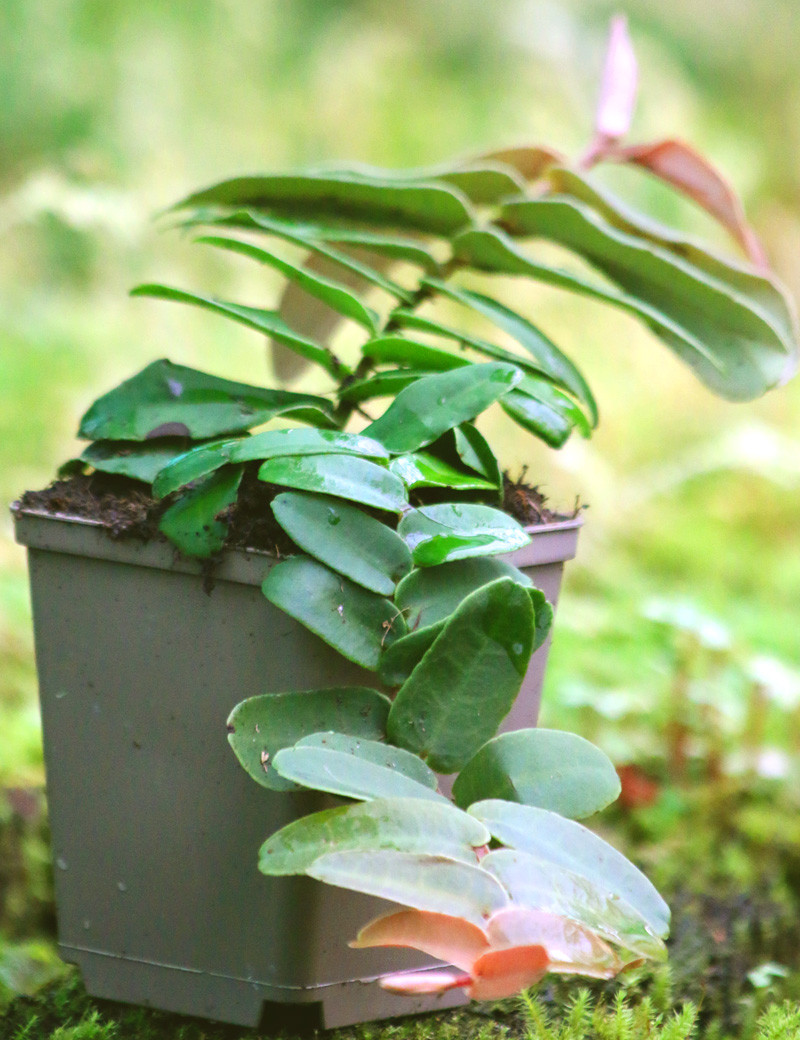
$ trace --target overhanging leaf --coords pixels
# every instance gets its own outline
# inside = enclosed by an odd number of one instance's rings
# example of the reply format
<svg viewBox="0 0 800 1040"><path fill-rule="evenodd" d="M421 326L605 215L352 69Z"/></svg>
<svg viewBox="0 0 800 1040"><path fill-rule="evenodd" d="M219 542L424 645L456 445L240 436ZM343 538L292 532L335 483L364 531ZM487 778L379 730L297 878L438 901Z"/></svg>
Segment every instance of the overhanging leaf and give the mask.
<svg viewBox="0 0 800 1040"><path fill-rule="evenodd" d="M475 417L515 386L522 379L522 372L512 365L500 363L487 363L467 366L450 371L432 374L419 379L401 391L383 415L364 429L364 434L380 441L393 453L413 452L430 443L447 430Z"/></svg>
<svg viewBox="0 0 800 1040"><path fill-rule="evenodd" d="M610 225L588 207L569 198L552 197L510 204L504 210L504 218L518 231L557 241L580 255L624 290L624 299L616 301L618 305L636 311L664 342L694 369L699 378L715 392L733 400L747 400L758 396L782 379L787 362L796 352L795 342L786 340L767 318L732 287L725 287L696 266L651 242L641 240Z"/></svg>
<svg viewBox="0 0 800 1040"><path fill-rule="evenodd" d="M315 273L304 266L293 263L251 243L220 236L202 236L197 241L240 254L277 269L306 293L320 300L343 317L351 319L363 327L371 334L375 332L378 320L377 314L362 303L360 299L343 284Z"/></svg>
<svg viewBox="0 0 800 1040"><path fill-rule="evenodd" d="M460 471L432 455L423 451L396 456L390 463L389 469L403 480L409 489L423 487L446 488L458 490L495 490L495 485L473 473Z"/></svg>
<svg viewBox="0 0 800 1040"><path fill-rule="evenodd" d="M379 175L330 173L264 175L231 179L191 195L173 208L212 206L261 209L283 217L320 218L336 221L359 220L374 227L409 227L437 234L449 235L472 220L472 213L465 196L456 189L439 184L397 182Z"/></svg>
<svg viewBox="0 0 800 1040"><path fill-rule="evenodd" d="M413 908L441 913L461 918L481 926L490 915L509 903L503 887L494 876L478 867L441 856L380 850L373 852L335 852L317 859L307 871L309 875L323 882L385 898Z"/></svg>
<svg viewBox="0 0 800 1040"><path fill-rule="evenodd" d="M390 703L387 697L375 690L363 687L342 687L266 694L246 699L235 707L227 721L228 740L239 762L251 777L263 786L275 790L297 789L295 785L281 777L272 767L275 754L284 747L292 746L303 737L326 729L370 739L383 738Z"/></svg>
<svg viewBox="0 0 800 1040"><path fill-rule="evenodd" d="M131 296L142 296L193 305L230 319L246 327L270 337L286 346L307 360L318 364L334 378L338 378L346 374L346 368L339 363L327 349L292 330L278 312L248 306L197 294L158 284L143 284L131 291Z"/></svg>
<svg viewBox="0 0 800 1040"><path fill-rule="evenodd" d="M416 630L396 640L384 650L380 660L379 671L382 681L388 686L400 686L407 680L419 662L443 629L445 621L444 620L425 628Z"/></svg>
<svg viewBox="0 0 800 1040"><path fill-rule="evenodd" d="M486 585L503 577L508 577L523 587L529 587L531 582L527 575L506 561L484 557L478 557L443 564L435 567L416 569L399 583L394 600L404 614L410 630L415 631L429 627L449 617L469 594Z"/></svg>
<svg viewBox="0 0 800 1040"><path fill-rule="evenodd" d="M262 873L273 876L305 873L314 860L334 849L338 851L362 851L389 850L437 855L474 864L476 860L475 849L489 842L489 832L478 821L449 804L414 798L390 798L338 807L313 814L294 821L267 839L260 849L259 868Z"/></svg>
<svg viewBox="0 0 800 1040"><path fill-rule="evenodd" d="M406 387L427 374L425 370L400 369L400 370L379 372L367 378L355 381L348 384L339 395L339 401L352 406L367 400L383 397L394 397Z"/></svg>
<svg viewBox="0 0 800 1040"><path fill-rule="evenodd" d="M495 731L514 703L528 664L533 641L533 611L527 591L508 578L502 578L479 589L465 598L447 621L431 647L398 692L391 708L386 731L392 743L421 755L434 769L447 773L460 769Z"/></svg>
<svg viewBox="0 0 800 1040"><path fill-rule="evenodd" d="M377 744L384 761L376 761L366 746L374 742L352 738L352 747L347 750L302 744L280 750L275 756L273 767L284 778L305 787L345 797L364 800L398 797L440 802L449 806L449 802L435 790L436 776L427 770L434 786L408 774L409 759L419 767L425 768L422 762L401 749Z"/></svg>
<svg viewBox="0 0 800 1040"><path fill-rule="evenodd" d="M467 359L421 342L397 335L377 337L366 342L362 347L362 354L380 363L394 363L432 372L449 370L463 367L470 363Z"/></svg>
<svg viewBox="0 0 800 1040"><path fill-rule="evenodd" d="M91 440L124 440L141 441L164 436L185 436L198 440L241 431L261 424L278 415L291 414L296 418L310 419L319 425L334 426L331 405L323 398L312 395L265 389L220 378L160 359L94 402L81 421L79 436Z"/></svg>
<svg viewBox="0 0 800 1040"><path fill-rule="evenodd" d="M302 555L282 561L272 568L262 586L262 590L269 601L308 628L350 660L373 671L377 670L382 647L406 633L404 618L397 611L392 602L362 588L318 562Z"/></svg>
<svg viewBox="0 0 800 1040"><path fill-rule="evenodd" d="M281 526L299 547L325 564L365 588L384 596L393 596L396 583L412 569L411 553L396 532L356 507L326 495L284 492L272 501L272 510Z"/></svg>
<svg viewBox="0 0 800 1040"><path fill-rule="evenodd" d="M489 946L485 932L475 924L456 917L414 909L400 911L377 918L361 929L356 940L348 945L358 949L385 946L413 948L466 971L470 970L474 962Z"/></svg>
<svg viewBox="0 0 800 1040"><path fill-rule="evenodd" d="M464 766L453 787L453 797L458 805L465 808L479 801L498 799L544 808L568 817L579 818L591 815L611 803L620 794L620 783L613 765L602 751L581 737L567 732L539 728L518 730L489 739ZM394 705L389 717L388 730L392 734Z"/></svg>
<svg viewBox="0 0 800 1040"><path fill-rule="evenodd" d="M522 526L510 516L492 507L470 503L444 503L407 511L398 525L398 532L410 549L415 565L422 567L428 567L466 558L510 552L529 543L530 539Z"/></svg>
<svg viewBox="0 0 800 1040"><path fill-rule="evenodd" d="M387 469L363 458L333 454L323 455L285 456L273 458L265 462L259 470L259 479L278 485L335 496L387 511L397 513L407 506L407 493L402 480Z"/></svg>
<svg viewBox="0 0 800 1040"><path fill-rule="evenodd" d="M242 467L236 466L217 472L205 478L165 511L159 522L159 530L169 538L186 557L210 557L222 549L228 531L228 524L216 517L235 501L243 472Z"/></svg>
<svg viewBox="0 0 800 1040"><path fill-rule="evenodd" d="M645 919L655 934L664 937L669 931L670 910L652 884L626 857L583 825L543 809L497 800L488 800L471 805L468 812L481 821L502 844L516 850L529 853L556 866L560 866L589 879L596 888L620 895Z"/></svg>

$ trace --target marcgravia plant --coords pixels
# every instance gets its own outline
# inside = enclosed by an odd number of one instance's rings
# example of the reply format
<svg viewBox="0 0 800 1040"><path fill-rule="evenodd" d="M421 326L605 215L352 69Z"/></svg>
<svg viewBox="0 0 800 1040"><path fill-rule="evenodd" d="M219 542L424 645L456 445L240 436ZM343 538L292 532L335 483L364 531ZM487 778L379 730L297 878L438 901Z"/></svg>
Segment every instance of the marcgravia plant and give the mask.
<svg viewBox="0 0 800 1040"><path fill-rule="evenodd" d="M594 141L577 163L543 147L513 148L425 170L387 172L356 165L231 179L189 196L175 208L183 227L205 229L197 241L277 269L290 284L278 309L271 310L159 285L141 285L134 294L194 304L260 332L323 372L327 386L317 394L246 385L159 360L94 403L83 419L84 464L147 481L165 505L159 528L186 556L209 557L224 548L231 511L244 480L278 485L271 512L298 550L272 567L262 587L266 598L359 665L378 674L380 686L281 692L244 700L228 719L229 742L249 775L269 790L315 789L346 800L288 825L264 843L258 865L267 875L306 874L328 883L385 897L406 907L366 925L354 945L411 945L454 965L455 970L396 978L386 984L410 990L462 987L476 999L508 995L553 970L608 977L634 962L663 955L669 910L647 880L619 854L577 822L614 800L620 788L610 760L578 736L541 729L494 735L513 704L532 653L548 632L552 611L521 571L497 558L527 543L525 528L501 510L503 482L497 458L474 422L495 403L523 429L557 449L575 429L587 437L597 422L596 402L581 372L533 322L497 300L475 275L513 275L577 292L633 313L713 391L734 401L755 398L791 375L797 358L792 312L728 186L708 162L679 140L623 147L635 93L636 69L624 22L614 22ZM745 260L727 259L631 210L592 181L588 171L603 160L645 170L693 199L721 222L745 253ZM577 274L537 258L529 243L542 238L574 252L602 277ZM331 346L340 319L362 331L354 358ZM502 335L504 345L471 331L476 314ZM451 799L441 793L438 774L456 774ZM261 430L279 415L301 425Z"/></svg>

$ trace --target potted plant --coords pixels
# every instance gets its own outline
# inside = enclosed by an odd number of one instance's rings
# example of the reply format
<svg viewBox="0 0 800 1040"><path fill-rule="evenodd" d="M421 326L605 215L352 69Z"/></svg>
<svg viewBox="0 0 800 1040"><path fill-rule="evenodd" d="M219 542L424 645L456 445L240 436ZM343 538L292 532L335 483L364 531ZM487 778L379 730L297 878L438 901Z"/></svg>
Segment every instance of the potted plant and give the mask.
<svg viewBox="0 0 800 1040"><path fill-rule="evenodd" d="M193 194L173 209L183 227L204 229L199 241L277 269L291 284L277 311L159 285L140 286L134 294L194 304L260 332L320 370L328 384L317 394L245 385L159 360L96 401L80 423L89 447L44 500L28 494L16 508L17 536L29 549L62 953L79 964L91 993L254 1025L265 1002L317 1004L327 1026L396 1013L511 992L551 969L609 976L643 957L661 955L669 914L647 879L578 822L616 797L619 783L607 758L578 737L534 729L540 676L531 657L548 634L562 561L573 553L577 518L560 518L532 540L530 528L504 511L501 466L474 420L495 403L524 430L557 448L576 430L588 436L598 419L595 399L578 369L534 324L467 280L472 273L517 275L577 291L634 313L714 391L735 400L754 398L790 375L796 358L793 318L728 187L708 163L681 142L622 147L634 94L635 66L622 22L615 23L593 144L576 164L545 148L515 148L429 170L396 173L353 167L239 178ZM629 210L591 181L586 171L602 159L643 167L703 204L748 252L747 263L726 259ZM363 982L420 966L408 953L348 951L341 941L376 913L375 895L408 907L362 930L357 946L410 946L458 965L458 974L406 974L391 986L417 992L414 1003ZM602 282L549 266L524 244L531 237L553 240L577 253L606 278ZM331 346L331 332L343 318L362 330L352 358ZM242 527L261 530L275 551L230 548ZM514 351L472 331L468 316L478 314L518 346ZM150 524L163 538L116 542L108 531ZM87 471L128 480L127 499L96 494L105 485ZM77 492L107 519L66 518ZM219 737L227 715L230 741L244 772ZM441 301L454 304L464 323L441 315ZM260 429L280 416L300 426ZM297 314L297 293L314 305Z"/></svg>

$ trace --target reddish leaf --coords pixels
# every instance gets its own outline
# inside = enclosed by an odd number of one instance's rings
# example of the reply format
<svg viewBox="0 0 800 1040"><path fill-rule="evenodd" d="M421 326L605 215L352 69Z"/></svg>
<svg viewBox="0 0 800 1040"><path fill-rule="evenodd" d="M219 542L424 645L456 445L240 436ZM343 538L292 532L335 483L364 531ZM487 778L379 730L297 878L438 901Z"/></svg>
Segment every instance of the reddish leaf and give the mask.
<svg viewBox="0 0 800 1040"><path fill-rule="evenodd" d="M638 75L637 63L627 28L627 21L624 15L616 15L612 20L598 106L595 121L595 134L604 141L615 142L625 136L629 130L636 98Z"/></svg>
<svg viewBox="0 0 800 1040"><path fill-rule="evenodd" d="M524 906L511 906L494 914L486 926L492 949L521 949L534 945L546 948L549 962L549 971L566 974L577 974L600 978L611 978L621 970L623 964L612 949L596 932L584 925L560 915Z"/></svg>
<svg viewBox="0 0 800 1040"><path fill-rule="evenodd" d="M385 976L379 979L379 984L382 988L395 993L407 995L440 993L453 988L469 986L472 980L468 974L458 974L446 971L418 971L416 972L403 972Z"/></svg>
<svg viewBox="0 0 800 1040"><path fill-rule="evenodd" d="M613 150L603 157L613 160L641 166L697 203L726 228L756 266L763 268L768 266L763 249L755 233L746 221L742 205L734 191L718 170L706 159L684 142L667 138L661 141Z"/></svg>
<svg viewBox="0 0 800 1040"><path fill-rule="evenodd" d="M547 971L549 962L547 951L540 945L528 945L499 950L491 950L484 954L476 961L472 971L472 984L465 990L470 998L478 1000L491 1000L502 999L516 994L539 981Z"/></svg>
<svg viewBox="0 0 800 1040"><path fill-rule="evenodd" d="M489 948L489 943L485 934L478 926L464 919L431 912L409 909L379 917L368 924L360 931L356 940L349 945L354 948L379 946L411 947L469 972L477 958Z"/></svg>

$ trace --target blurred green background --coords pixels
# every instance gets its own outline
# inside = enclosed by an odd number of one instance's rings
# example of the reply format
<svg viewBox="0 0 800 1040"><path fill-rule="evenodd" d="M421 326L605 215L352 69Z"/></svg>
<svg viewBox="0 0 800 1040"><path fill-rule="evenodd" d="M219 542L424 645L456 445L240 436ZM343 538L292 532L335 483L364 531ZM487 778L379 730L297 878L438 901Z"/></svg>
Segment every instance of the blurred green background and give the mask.
<svg viewBox="0 0 800 1040"><path fill-rule="evenodd" d="M73 437L79 416L95 396L158 356L255 383L269 375L263 344L255 335L182 308L128 298L128 288L142 280L161 280L267 306L269 282L153 226L153 214L190 190L229 175L345 158L387 166L421 165L499 145L543 141L575 154L589 138L609 16L627 9L642 73L633 138L681 135L720 164L742 195L775 267L796 297L800 292L800 97L799 14L794 0L650 0L612 4L597 0L195 0L190 4L121 0L4 0L0 14L0 505L0 786L36 785L42 774L23 552L13 542L6 505L26 488L43 486L78 447ZM569 567L546 694L545 722L567 726L613 721L614 752L621 761L643 754L637 725L669 697L670 630L648 618L653 602L685 603L723 625L739 675L754 655L767 656L792 676L800 666L800 381L755 403L735 406L714 399L632 320L547 289L518 302L582 365L600 400L602 425L591 442L575 441L556 454L498 424L504 462L515 476L522 464L557 504L589 503L580 559ZM719 237L704 218L648 182L617 175L613 186L666 220ZM710 700L734 702L743 688L727 669L714 673ZM774 739L786 746L798 738L795 725L775 725ZM511 281L503 290L512 302L519 291Z"/></svg>

